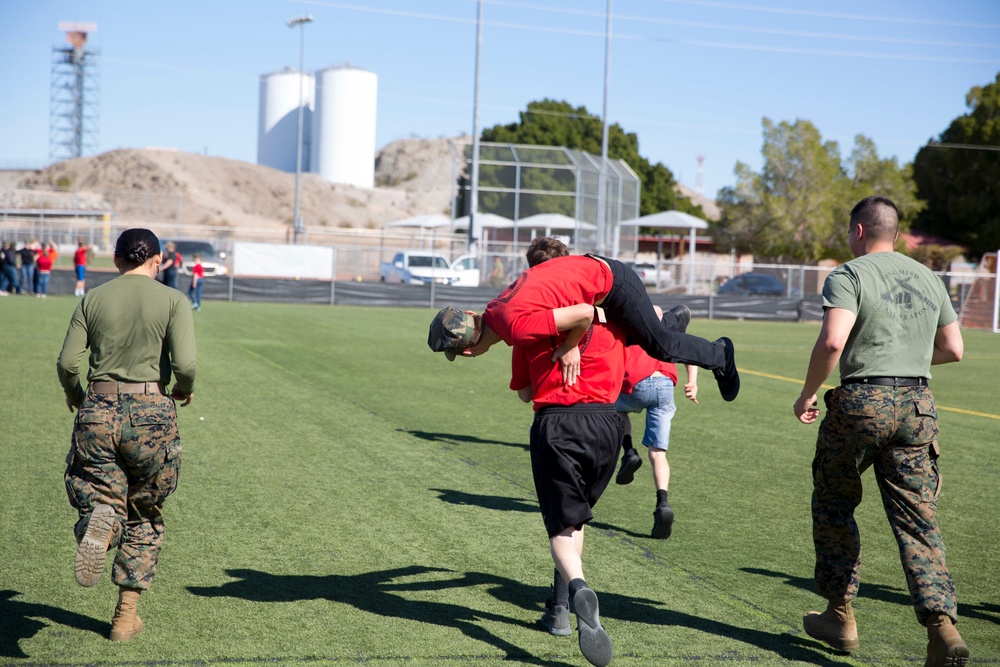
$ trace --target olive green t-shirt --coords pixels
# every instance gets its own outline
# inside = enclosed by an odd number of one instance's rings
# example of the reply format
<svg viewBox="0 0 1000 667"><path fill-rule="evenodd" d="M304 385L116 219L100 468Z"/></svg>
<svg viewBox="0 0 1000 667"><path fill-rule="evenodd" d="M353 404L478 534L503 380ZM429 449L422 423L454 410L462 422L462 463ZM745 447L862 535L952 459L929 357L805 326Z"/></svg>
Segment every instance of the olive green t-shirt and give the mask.
<svg viewBox="0 0 1000 667"><path fill-rule="evenodd" d="M943 282L925 266L910 258L896 252L878 252L859 257L836 268L825 281L823 291L823 308L843 308L856 314L857 320L850 334L840 360L841 381L870 377L929 377L934 341L938 329L956 321L957 317Z"/></svg>
<svg viewBox="0 0 1000 667"><path fill-rule="evenodd" d="M173 372L178 386L186 394L193 393L196 367L196 347L193 319L190 303L180 291L166 286L145 275L130 274L120 276L103 285L90 290L74 311L57 363L58 376L68 399L78 406L85 393L79 378L80 365L86 350L90 349L88 381L152 382L169 383Z"/></svg>

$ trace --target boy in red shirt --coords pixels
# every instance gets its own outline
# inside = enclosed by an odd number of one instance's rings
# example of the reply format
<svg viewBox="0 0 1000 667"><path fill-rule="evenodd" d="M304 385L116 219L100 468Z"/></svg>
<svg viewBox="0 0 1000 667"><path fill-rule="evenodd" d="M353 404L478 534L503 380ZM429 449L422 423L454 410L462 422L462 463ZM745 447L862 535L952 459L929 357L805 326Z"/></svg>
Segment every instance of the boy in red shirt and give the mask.
<svg viewBox="0 0 1000 667"><path fill-rule="evenodd" d="M573 384L565 384L559 365L552 360L560 336L528 345L515 345L512 354L512 377L510 386L524 402L534 402L535 417L530 430L530 453L534 483L555 566L552 597L548 600L541 622L554 635L570 635L569 606L570 599L577 618L578 641L583 654L593 665L606 666L612 659L612 643L600 622L598 598L585 582L582 564L584 525L593 518L592 509L611 481L625 427L614 406L624 374L624 335L613 325L593 324L578 345L582 360L581 371ZM466 328L474 325L471 314L463 313Z"/></svg>
<svg viewBox="0 0 1000 667"><path fill-rule="evenodd" d="M496 298L489 303L481 318L476 319L476 330L465 348L453 346L447 348L451 355L478 356L502 340L509 345L530 345L566 330L568 334L563 346L554 352L563 364L565 381L572 382L579 370L579 355L573 350L593 320L594 312L621 327L630 340L658 360L696 365L713 371L724 399L731 402L738 394L740 385L731 339L724 337L713 342L683 333L689 317L680 315L686 308L672 310L659 318L640 279L632 270L617 260L590 255L554 257L526 270Z"/></svg>
<svg viewBox="0 0 1000 667"><path fill-rule="evenodd" d="M78 247L74 255L74 266L76 274L76 284L74 294L76 296L84 296L85 292L85 288L86 268L88 256L91 251L91 249L82 239L78 241Z"/></svg>
<svg viewBox="0 0 1000 667"><path fill-rule="evenodd" d="M50 241L38 254L36 260L36 264L38 280L37 284L36 297L43 298L47 298L47 291L51 275L51 270L57 254L53 244Z"/></svg>
<svg viewBox="0 0 1000 667"><path fill-rule="evenodd" d="M643 461L632 445L631 422L625 413L646 411L645 429L642 443L647 447L657 496L651 538L666 539L671 535L674 513L668 502L668 491L670 468L666 455L669 444L671 421L676 409L672 392L678 381L677 369L674 364L653 359L638 346L633 345L626 347L626 363L622 391L616 402L616 409L625 417L625 431L621 467L615 479L618 484L630 484ZM697 366L685 365L688 381L684 386L685 397L697 404Z"/></svg>

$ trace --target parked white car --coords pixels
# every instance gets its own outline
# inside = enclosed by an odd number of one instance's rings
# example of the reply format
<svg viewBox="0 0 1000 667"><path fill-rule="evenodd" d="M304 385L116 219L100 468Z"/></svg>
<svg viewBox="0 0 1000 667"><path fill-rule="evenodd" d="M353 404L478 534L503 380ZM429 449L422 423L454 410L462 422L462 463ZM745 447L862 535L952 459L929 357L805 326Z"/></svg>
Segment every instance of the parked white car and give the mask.
<svg viewBox="0 0 1000 667"><path fill-rule="evenodd" d="M469 254L458 258L452 263L450 268L456 274L456 280L451 284L456 286L479 287L481 278L479 258L475 255Z"/></svg>
<svg viewBox="0 0 1000 667"><path fill-rule="evenodd" d="M654 263L642 262L627 262L626 265L633 269L637 273L644 285L651 286L657 286L669 283L671 277L668 271L660 271Z"/></svg>

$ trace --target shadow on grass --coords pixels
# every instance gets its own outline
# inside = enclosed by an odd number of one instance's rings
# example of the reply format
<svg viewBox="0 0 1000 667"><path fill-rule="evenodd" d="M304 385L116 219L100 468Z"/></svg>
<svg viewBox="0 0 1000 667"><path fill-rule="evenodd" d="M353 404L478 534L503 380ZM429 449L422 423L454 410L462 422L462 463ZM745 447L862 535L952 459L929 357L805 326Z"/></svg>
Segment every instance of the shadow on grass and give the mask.
<svg viewBox="0 0 1000 667"><path fill-rule="evenodd" d="M414 430L399 429L400 432L407 433L418 438L433 442L446 443L450 443L498 445L517 448L527 451L529 450L529 444L522 442L509 442L479 438L475 436L451 433L439 433Z"/></svg>
<svg viewBox="0 0 1000 667"><path fill-rule="evenodd" d="M421 566L411 566L350 576L275 575L253 570L227 570L225 574L238 580L214 587L188 587L192 594L208 597L232 597L257 602L289 602L322 598L351 605L360 610L379 615L429 623L458 629L468 637L491 645L504 652L508 658L535 664L551 664L488 632L476 623L483 619L543 632L537 623L527 623L494 613L474 610L450 603L409 600L395 594L400 592L435 591L482 586L498 600L540 615L548 589L485 573L470 572L451 578L399 583L400 578L435 573L448 573L446 569ZM602 619L615 619L657 626L674 626L692 629L730 639L779 655L785 660L806 662L824 667L837 667L849 664L834 660L812 640L786 633L775 633L743 628L723 622L661 608L662 603L649 599L599 592ZM685 656L685 659L711 659L719 656ZM616 650L627 654L629 647L616 645Z"/></svg>
<svg viewBox="0 0 1000 667"><path fill-rule="evenodd" d="M876 584L869 584L861 583L859 588L858 597L911 607L913 603L910 595L902 589ZM959 600L958 615L966 618L984 620L1000 625L1000 605L989 603L973 604L963 603ZM760 568L741 568L740 571L776 578L784 579L786 584L815 593L814 582L812 578L800 577Z"/></svg>
<svg viewBox="0 0 1000 667"><path fill-rule="evenodd" d="M54 623L84 631L106 636L110 629L110 624L93 618L48 605L18 601L13 599L19 592L11 590L0 590L0 627L0 658L26 658L30 657L22 651L19 644L21 640L29 639L48 625L36 619L46 619Z"/></svg>
<svg viewBox="0 0 1000 667"><path fill-rule="evenodd" d="M412 582L396 582L400 578L452 571L434 567L411 566L402 568L345 576L276 575L248 569L225 570L227 575L238 579L216 587L187 587L192 594L208 597L232 597L257 602L292 602L301 600L322 599L343 603L373 614L422 622L458 629L469 638L486 643L504 652L507 658L533 664L563 664L541 659L491 633L479 625L479 621L493 621L524 628L533 626L512 618L489 612L479 611L455 604L429 601L410 600L395 594L399 592L441 590L469 585L464 578L458 579Z"/></svg>
<svg viewBox="0 0 1000 667"><path fill-rule="evenodd" d="M449 504L475 506L491 510L512 511L531 513L538 513L539 509L537 504L526 500L500 496L473 494L447 489L435 489L430 490L439 494L439 499Z"/></svg>

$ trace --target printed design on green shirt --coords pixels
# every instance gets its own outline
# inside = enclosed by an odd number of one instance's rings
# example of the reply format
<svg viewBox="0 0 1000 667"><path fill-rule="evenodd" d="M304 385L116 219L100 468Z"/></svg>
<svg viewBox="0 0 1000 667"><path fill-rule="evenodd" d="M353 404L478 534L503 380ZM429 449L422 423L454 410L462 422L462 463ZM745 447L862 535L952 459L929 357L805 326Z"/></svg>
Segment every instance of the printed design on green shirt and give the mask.
<svg viewBox="0 0 1000 667"><path fill-rule="evenodd" d="M895 284L882 293L874 306L875 312L879 312L884 307L886 313L893 315L901 319L911 319L919 317L929 312L936 313L938 309L937 305L910 282L917 276L911 272L903 270L897 270L882 275L884 281Z"/></svg>

